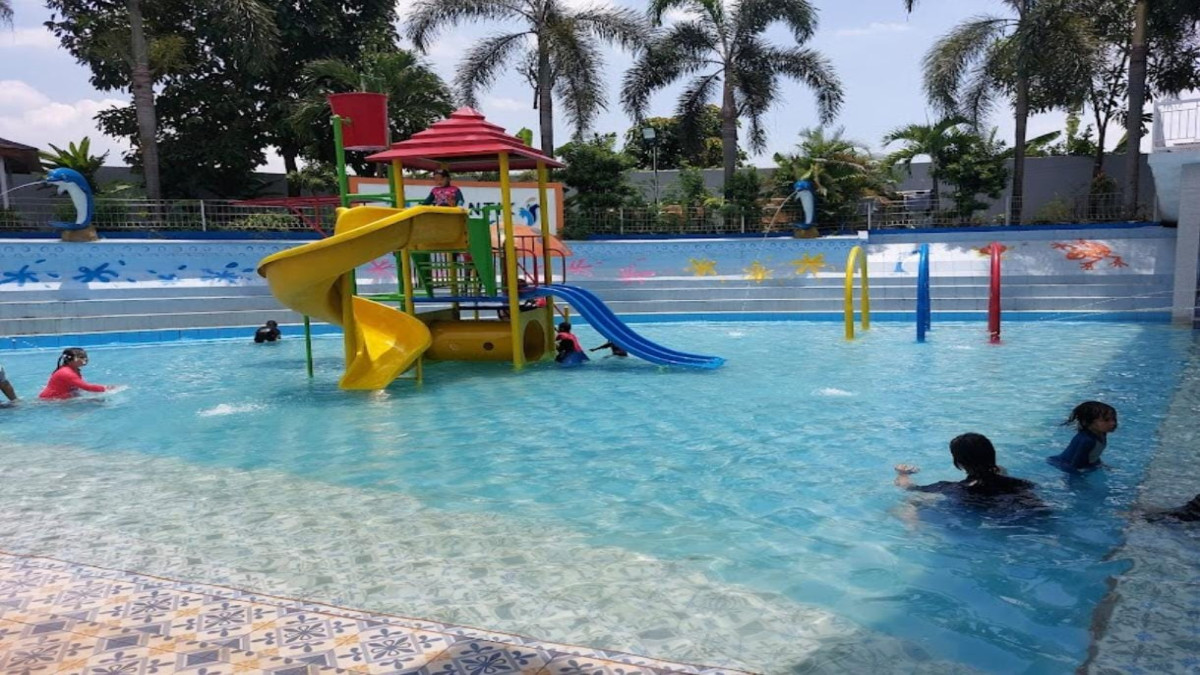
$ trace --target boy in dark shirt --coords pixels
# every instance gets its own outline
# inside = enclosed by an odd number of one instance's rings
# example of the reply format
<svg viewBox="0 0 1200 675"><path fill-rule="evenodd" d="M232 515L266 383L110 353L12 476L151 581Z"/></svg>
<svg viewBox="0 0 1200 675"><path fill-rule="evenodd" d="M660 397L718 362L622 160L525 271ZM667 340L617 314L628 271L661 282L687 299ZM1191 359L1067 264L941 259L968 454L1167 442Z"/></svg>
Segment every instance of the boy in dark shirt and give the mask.
<svg viewBox="0 0 1200 675"><path fill-rule="evenodd" d="M275 342L280 339L281 333L275 320L268 320L265 325L257 329L254 335L254 342L259 344L269 342Z"/></svg>

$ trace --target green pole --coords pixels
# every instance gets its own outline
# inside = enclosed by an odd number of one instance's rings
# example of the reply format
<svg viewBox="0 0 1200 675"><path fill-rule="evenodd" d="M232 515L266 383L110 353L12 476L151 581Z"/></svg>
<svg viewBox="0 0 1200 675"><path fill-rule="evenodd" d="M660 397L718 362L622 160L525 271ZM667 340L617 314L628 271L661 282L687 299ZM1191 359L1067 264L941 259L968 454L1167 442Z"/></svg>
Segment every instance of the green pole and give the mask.
<svg viewBox="0 0 1200 675"><path fill-rule="evenodd" d="M308 316L304 316L305 341L307 370L308 377L311 379L314 375L312 350L311 331L310 320Z"/></svg>
<svg viewBox="0 0 1200 675"><path fill-rule="evenodd" d="M341 206L345 208L349 208L349 194L348 179L346 169L345 152L343 138L342 119L335 114L332 119L334 134L336 158L336 168L340 194Z"/></svg>
<svg viewBox="0 0 1200 675"><path fill-rule="evenodd" d="M397 178L394 165L390 162L387 168L387 172L389 184L389 189L391 193L391 201L394 208L403 208L403 205L399 203L399 193L397 183Z"/></svg>

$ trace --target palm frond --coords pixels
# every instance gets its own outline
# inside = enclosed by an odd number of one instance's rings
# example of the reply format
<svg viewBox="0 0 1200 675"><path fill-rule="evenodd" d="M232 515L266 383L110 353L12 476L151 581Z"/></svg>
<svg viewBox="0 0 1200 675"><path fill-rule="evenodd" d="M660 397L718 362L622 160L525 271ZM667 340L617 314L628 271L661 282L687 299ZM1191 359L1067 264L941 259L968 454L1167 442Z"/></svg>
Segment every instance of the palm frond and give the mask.
<svg viewBox="0 0 1200 675"><path fill-rule="evenodd" d="M489 36L478 42L466 52L456 74L455 86L465 105L475 107L477 103L477 93L490 86L501 68L514 51L523 45L528 32Z"/></svg>
<svg viewBox="0 0 1200 675"><path fill-rule="evenodd" d="M758 35L774 22L782 22L790 29L797 43L803 44L813 37L817 23L817 10L806 0L743 0L738 6L735 16L735 35L738 40Z"/></svg>
<svg viewBox="0 0 1200 675"><path fill-rule="evenodd" d="M215 18L231 38L230 43L238 46L238 50L251 68L264 68L268 67L270 57L278 50L279 30L275 22L275 11L268 5L260 0L219 0L215 4Z"/></svg>
<svg viewBox="0 0 1200 675"><path fill-rule="evenodd" d="M308 83L309 88L319 85L336 85L342 87L354 88L359 86L361 78L359 71L349 62L339 59L322 59L308 62L302 69L302 76Z"/></svg>
<svg viewBox="0 0 1200 675"><path fill-rule="evenodd" d="M820 120L826 124L832 121L839 111L844 99L844 93L831 63L817 51L805 48L793 48L789 49L773 49L768 52L769 59L775 72L805 84L816 93Z"/></svg>
<svg viewBox="0 0 1200 675"><path fill-rule="evenodd" d="M12 25L14 14L9 0L0 0L0 25Z"/></svg>
<svg viewBox="0 0 1200 675"><path fill-rule="evenodd" d="M671 9L682 9L700 15L701 20L706 20L716 25L723 22L724 11L721 0L651 0L646 11L648 18L654 26L661 26L663 15Z"/></svg>
<svg viewBox="0 0 1200 675"><path fill-rule="evenodd" d="M703 141L701 130L701 119L706 113L706 105L712 100L716 86L720 84L721 80L718 71L694 79L685 87L676 104L675 116L678 121L680 141L686 155L698 151Z"/></svg>
<svg viewBox="0 0 1200 675"><path fill-rule="evenodd" d="M703 25L695 22L681 22L672 26L667 32L651 42L640 54L632 67L625 74L622 90L622 105L633 118L639 119L643 116L650 97L656 91L667 86L679 78L696 73L708 65L706 58L713 50L718 38Z"/></svg>
<svg viewBox="0 0 1200 675"><path fill-rule="evenodd" d="M419 51L425 52L442 29L462 23L496 21L511 19L524 19L526 23L537 23L537 18L527 13L514 3L503 0L419 0L412 9L404 31Z"/></svg>
<svg viewBox="0 0 1200 675"><path fill-rule="evenodd" d="M651 34L650 28L640 13L628 8L593 7L579 11L570 17L571 22L575 24L576 29L595 36L608 43L615 43L628 50L636 50L642 48L650 38Z"/></svg>
<svg viewBox="0 0 1200 675"><path fill-rule="evenodd" d="M929 50L923 60L924 76L924 87L931 104L940 111L950 114L957 113L959 109L957 101L960 90L970 71L979 67L982 59L1010 22L1005 18L983 16L975 18L960 24L938 40Z"/></svg>
<svg viewBox="0 0 1200 675"><path fill-rule="evenodd" d="M577 138L581 138L597 115L606 108L604 88L601 75L604 66L603 51L594 38L573 29L579 27L571 23L559 23L550 32L551 58L556 65L553 86Z"/></svg>

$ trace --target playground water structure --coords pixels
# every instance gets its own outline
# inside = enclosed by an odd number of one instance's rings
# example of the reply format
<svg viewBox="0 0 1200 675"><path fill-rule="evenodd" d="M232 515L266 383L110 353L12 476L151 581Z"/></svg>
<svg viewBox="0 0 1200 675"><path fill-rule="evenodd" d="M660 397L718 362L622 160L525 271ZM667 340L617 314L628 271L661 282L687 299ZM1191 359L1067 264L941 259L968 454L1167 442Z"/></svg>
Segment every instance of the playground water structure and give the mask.
<svg viewBox="0 0 1200 675"><path fill-rule="evenodd" d="M0 548L383 611L661 657L777 673L800 667L857 668L885 659L891 669L951 669L956 662L984 672L1064 672L1086 659L1094 613L1110 576L1126 569L1120 558L1104 559L1116 547L1145 469L1157 451L1157 433L1192 342L1191 333L1156 324L1011 323L1002 349L990 347L980 324L940 323L935 343L915 344L909 324L881 323L851 342L838 339L834 325L817 323L642 325L649 339L737 357L720 370L659 369L638 359L601 358L579 370L534 363L517 376L503 363L441 363L418 394L402 384L379 393L340 392L334 383L342 368L337 337L315 339L316 377L305 381L301 340L265 347L242 342L93 349L88 380L131 385L100 404L31 402L6 417L4 471L15 479L0 497L0 513L21 514L21 527L0 527ZM963 513L942 504L913 500L890 485L892 463L917 462L924 482L955 478L945 447L947 438L972 428L992 436L1010 473L1035 480L1053 513L1029 520ZM1111 469L1086 478L1065 478L1042 461L1070 438L1056 423L1080 397L1119 401L1123 426L1110 440ZM15 383L44 379L53 351L6 353L4 366ZM586 346L604 339L585 326L578 331ZM53 446L33 440L54 429Z"/></svg>

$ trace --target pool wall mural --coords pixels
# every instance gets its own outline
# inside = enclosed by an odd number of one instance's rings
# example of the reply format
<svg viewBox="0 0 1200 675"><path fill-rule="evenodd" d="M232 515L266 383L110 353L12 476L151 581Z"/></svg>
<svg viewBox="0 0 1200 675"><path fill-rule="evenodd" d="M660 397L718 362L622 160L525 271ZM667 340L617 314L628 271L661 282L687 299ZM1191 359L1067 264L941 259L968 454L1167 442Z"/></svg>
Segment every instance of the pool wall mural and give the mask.
<svg viewBox="0 0 1200 675"><path fill-rule="evenodd" d="M1125 276L1172 274L1174 266L1175 230L1154 226L1128 228L929 233L875 232L868 238L599 241L570 242L574 255L566 260L566 281L586 285L591 282L643 285L659 281L686 279L704 283L803 284L805 279L844 275L848 253L855 245L864 245L869 255L869 272L872 277L916 277L918 243L930 242L933 276L987 276L989 265L987 245L994 240L1003 244L1004 275ZM88 244L12 240L0 242L0 293L16 291L58 291L53 297L84 298L105 290L144 287L250 287L267 285L255 272L259 259L299 243L286 241L145 241L111 240ZM359 283L395 284L395 260L385 256L359 268ZM556 265L556 281L562 269Z"/></svg>

